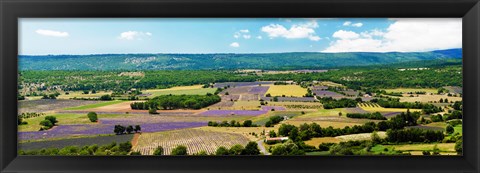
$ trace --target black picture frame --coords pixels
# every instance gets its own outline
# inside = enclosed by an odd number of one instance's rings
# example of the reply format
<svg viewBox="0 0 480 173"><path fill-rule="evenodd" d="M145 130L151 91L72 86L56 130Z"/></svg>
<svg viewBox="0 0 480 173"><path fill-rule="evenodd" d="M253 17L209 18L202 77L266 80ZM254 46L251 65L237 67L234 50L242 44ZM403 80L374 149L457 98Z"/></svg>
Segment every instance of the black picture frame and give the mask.
<svg viewBox="0 0 480 173"><path fill-rule="evenodd" d="M480 28L480 5L478 0L283 0L128 0L0 0L1 29L0 36L1 43L0 74L0 168L1 172L383 172L479 172L479 134L480 66L479 56ZM464 145L464 155L455 157L436 156L426 157L404 156L330 156L326 157L316 156L259 156L195 157L167 156L162 157L142 156L77 156L73 157L61 156L17 156L17 128L16 124L17 102L16 94L17 82L18 19L23 17L41 18L46 17L111 17L115 18L124 17L354 17L424 17L441 18L448 17L463 18L463 53Z"/></svg>

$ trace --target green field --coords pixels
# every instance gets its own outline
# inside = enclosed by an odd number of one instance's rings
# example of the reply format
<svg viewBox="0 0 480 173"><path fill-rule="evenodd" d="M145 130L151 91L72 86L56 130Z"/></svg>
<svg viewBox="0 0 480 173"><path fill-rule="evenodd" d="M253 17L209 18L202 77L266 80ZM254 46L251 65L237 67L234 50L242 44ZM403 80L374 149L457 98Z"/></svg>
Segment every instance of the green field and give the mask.
<svg viewBox="0 0 480 173"><path fill-rule="evenodd" d="M217 90L214 88L197 88L193 89L161 89L147 90L142 93L148 93L153 94L147 97L150 98L151 98L162 95L170 95L168 94L177 95L204 95L208 93L212 93L212 94Z"/></svg>
<svg viewBox="0 0 480 173"><path fill-rule="evenodd" d="M420 92L433 93L437 93L437 89L433 88L396 88L394 89L382 89L384 90L388 93L395 92L400 92L404 93L413 92Z"/></svg>
<svg viewBox="0 0 480 173"><path fill-rule="evenodd" d="M92 124L95 122L90 122L86 114L50 114L51 116L55 116L58 122L57 124L59 125L76 124ZM29 124L23 125L19 125L18 128L19 131L38 131L41 127L42 126L38 124L44 119L45 116L42 116L38 117L26 119L23 120ZM99 113L98 118L113 118L128 117L135 116L137 115L129 114L100 114Z"/></svg>
<svg viewBox="0 0 480 173"><path fill-rule="evenodd" d="M111 105L121 103L126 101L120 100L115 100L113 101L107 101L99 103L86 105L82 106L67 108L63 109L66 110L82 110L95 108Z"/></svg>

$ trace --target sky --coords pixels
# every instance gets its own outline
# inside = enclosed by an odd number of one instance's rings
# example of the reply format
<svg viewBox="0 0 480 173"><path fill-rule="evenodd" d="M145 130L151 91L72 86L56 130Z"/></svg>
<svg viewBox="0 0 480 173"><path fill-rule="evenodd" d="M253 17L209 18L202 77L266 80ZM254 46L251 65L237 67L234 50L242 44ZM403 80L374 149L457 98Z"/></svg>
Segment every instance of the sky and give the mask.
<svg viewBox="0 0 480 173"><path fill-rule="evenodd" d="M109 54L136 53L268 53L291 52L326 52L330 53L341 52L420 52L456 48L462 48L462 18L401 19L389 18L121 18L20 18L19 23L19 51L20 55Z"/></svg>

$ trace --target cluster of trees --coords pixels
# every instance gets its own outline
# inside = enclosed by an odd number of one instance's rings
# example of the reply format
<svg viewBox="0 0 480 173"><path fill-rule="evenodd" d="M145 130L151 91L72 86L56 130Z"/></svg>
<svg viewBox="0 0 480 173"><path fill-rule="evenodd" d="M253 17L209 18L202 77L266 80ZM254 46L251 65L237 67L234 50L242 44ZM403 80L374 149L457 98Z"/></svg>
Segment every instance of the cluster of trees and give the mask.
<svg viewBox="0 0 480 173"><path fill-rule="evenodd" d="M269 117L269 120L265 123L265 127L272 127L277 124L284 120L284 118L280 116L276 115L276 116Z"/></svg>
<svg viewBox="0 0 480 173"><path fill-rule="evenodd" d="M224 155L222 156L229 155L259 155L260 153L260 151L256 142L250 141L244 148L243 146L238 144L233 146L229 149L225 147L222 146L216 149L215 155Z"/></svg>
<svg viewBox="0 0 480 173"><path fill-rule="evenodd" d="M443 110L441 108L431 104L418 102L410 103L412 102L401 102L400 103L399 98L390 98L386 99L373 99L370 101L378 104L383 107L388 108L398 108L417 109L422 109L422 111L426 114L428 114L440 112Z"/></svg>
<svg viewBox="0 0 480 173"><path fill-rule="evenodd" d="M387 136L386 140L389 142L397 143L414 142L422 142L426 143L435 142L440 142L444 139L445 135L444 135L443 131L426 130L417 128L407 128L409 129L395 130L391 129L387 130Z"/></svg>
<svg viewBox="0 0 480 173"><path fill-rule="evenodd" d="M25 119L37 117L45 115L45 113L23 113L19 115L17 115L17 125L24 125L29 124L25 121L22 121Z"/></svg>
<svg viewBox="0 0 480 173"><path fill-rule="evenodd" d="M55 99L61 94L57 92L55 92L55 93L47 95L48 94L44 94L41 99Z"/></svg>
<svg viewBox="0 0 480 173"><path fill-rule="evenodd" d="M347 115L346 116L350 118L356 118L367 119L382 120L386 120L388 119L381 114L382 113L376 112L374 113L347 113Z"/></svg>
<svg viewBox="0 0 480 173"><path fill-rule="evenodd" d="M46 116L45 119L40 122L41 123L39 124L43 126L39 129L42 131L43 130L47 130L51 128L56 125L57 122L56 117L52 116Z"/></svg>
<svg viewBox="0 0 480 173"><path fill-rule="evenodd" d="M232 120L229 122L225 120L225 121L220 122L210 121L208 122L208 126L217 127L257 127L257 125L255 124L253 124L252 120L246 120L242 123L241 123L238 121Z"/></svg>
<svg viewBox="0 0 480 173"><path fill-rule="evenodd" d="M325 109L343 108L350 107L356 107L357 103L358 103L357 100L354 100L346 98L342 98L338 100L336 100L331 97L324 97L319 99Z"/></svg>
<svg viewBox="0 0 480 173"><path fill-rule="evenodd" d="M172 149L171 155L188 155L187 147L183 145L180 145ZM164 155L164 150L162 146L157 146L159 147L155 148L153 155L157 156Z"/></svg>
<svg viewBox="0 0 480 173"><path fill-rule="evenodd" d="M135 127L131 126L133 125L125 126L119 125L115 125L114 128L114 133L117 135L121 135L126 133L127 134L132 134L130 133L134 132L136 133L141 131L141 129L140 125L135 125Z"/></svg>
<svg viewBox="0 0 480 173"><path fill-rule="evenodd" d="M130 105L132 109L148 110L151 109L158 109L159 107L165 110L180 109L200 109L211 105L217 103L221 101L221 99L218 95L214 95L208 92L207 95L165 95L159 96L145 102L135 102Z"/></svg>
<svg viewBox="0 0 480 173"><path fill-rule="evenodd" d="M461 111L455 110L448 113L446 113L442 116L441 114L433 115L430 118L432 122L439 122L451 120L456 119L463 119L463 112Z"/></svg>
<svg viewBox="0 0 480 173"><path fill-rule="evenodd" d="M110 144L101 146L95 145L97 144L86 146L81 147L75 146L70 146L64 147L60 149L56 148L50 148L35 150L29 150L27 151L19 150L18 155L50 155L73 156L91 156L96 155L94 156L115 155L138 155L141 153L131 151L132 145L128 140L127 142L118 144L114 142Z"/></svg>
<svg viewBox="0 0 480 173"><path fill-rule="evenodd" d="M287 140L286 142L278 144L276 144L269 148L269 152L273 155L305 155L305 151L300 147L293 141L291 140Z"/></svg>

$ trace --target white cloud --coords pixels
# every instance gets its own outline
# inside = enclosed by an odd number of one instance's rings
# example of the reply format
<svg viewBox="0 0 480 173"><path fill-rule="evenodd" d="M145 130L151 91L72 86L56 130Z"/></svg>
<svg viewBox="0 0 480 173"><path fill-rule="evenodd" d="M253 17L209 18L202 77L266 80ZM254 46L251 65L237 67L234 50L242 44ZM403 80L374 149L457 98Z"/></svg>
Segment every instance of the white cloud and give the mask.
<svg viewBox="0 0 480 173"><path fill-rule="evenodd" d="M248 34L249 32L249 30L247 29L243 29L241 30L240 30L234 33L233 37L237 39L239 38L250 39L251 37L252 36Z"/></svg>
<svg viewBox="0 0 480 173"><path fill-rule="evenodd" d="M234 42L232 43L228 46L236 48L240 47L240 44L238 42Z"/></svg>
<svg viewBox="0 0 480 173"><path fill-rule="evenodd" d="M332 37L337 38L344 40L349 39L355 39L359 37L359 34L356 33L352 31L338 30L340 31L336 31L332 36Z"/></svg>
<svg viewBox="0 0 480 173"><path fill-rule="evenodd" d="M125 31L127 32L122 32L118 38L124 40L142 40L144 38L152 36L152 33L148 32L132 31Z"/></svg>
<svg viewBox="0 0 480 173"><path fill-rule="evenodd" d="M351 26L356 27L362 27L363 25L363 23L354 23L356 24L352 24Z"/></svg>
<svg viewBox="0 0 480 173"><path fill-rule="evenodd" d="M262 39L262 36L258 36L255 38L259 39Z"/></svg>
<svg viewBox="0 0 480 173"><path fill-rule="evenodd" d="M278 24L272 24L265 26L261 27L261 31L267 33L270 38L274 38L281 37L289 39L294 39L307 38L313 41L317 41L321 38L317 36L314 29L318 27L318 23L316 21L312 20L312 21L306 23L293 25L288 29L282 25Z"/></svg>
<svg viewBox="0 0 480 173"><path fill-rule="evenodd" d="M38 29L38 30L34 31L38 34L46 36L59 37L68 37L69 35L69 33L67 32L56 31L52 30Z"/></svg>
<svg viewBox="0 0 480 173"><path fill-rule="evenodd" d="M321 52L390 52L394 51L401 52L416 52L456 48L462 48L462 19L391 19L395 23L390 24L385 31L375 30L360 32L362 33L356 33L352 31L346 31L340 30L334 33L333 36L337 40L332 41L328 47Z"/></svg>
<svg viewBox="0 0 480 173"><path fill-rule="evenodd" d="M362 27L363 25L363 23L353 23L349 21L347 21L343 23L343 26L347 26L358 27Z"/></svg>

